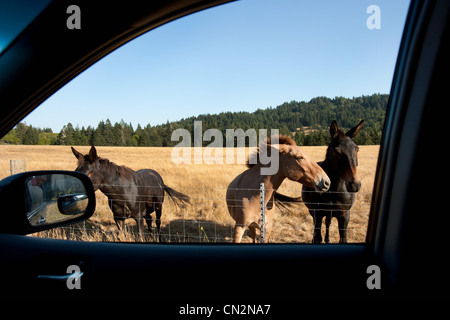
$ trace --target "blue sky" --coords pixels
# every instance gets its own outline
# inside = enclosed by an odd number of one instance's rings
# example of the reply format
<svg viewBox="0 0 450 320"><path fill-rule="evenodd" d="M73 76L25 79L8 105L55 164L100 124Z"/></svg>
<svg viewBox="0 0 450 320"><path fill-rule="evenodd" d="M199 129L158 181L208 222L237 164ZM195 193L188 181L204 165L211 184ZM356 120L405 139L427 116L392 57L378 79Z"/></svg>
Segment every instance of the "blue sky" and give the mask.
<svg viewBox="0 0 450 320"><path fill-rule="evenodd" d="M394 69L409 2L404 0L349 0L345 1L243 0L203 11L177 20L153 30L125 45L92 66L52 96L23 121L38 127L50 127L57 133L69 121L75 126L96 126L102 120L110 119L112 123L123 120L134 125L159 124L195 115L228 111L254 111L259 108L275 107L287 101L308 101L315 96L338 96L351 97L376 93L389 93ZM370 15L365 10L372 4L378 5L381 11L381 29L367 29L366 22Z"/></svg>

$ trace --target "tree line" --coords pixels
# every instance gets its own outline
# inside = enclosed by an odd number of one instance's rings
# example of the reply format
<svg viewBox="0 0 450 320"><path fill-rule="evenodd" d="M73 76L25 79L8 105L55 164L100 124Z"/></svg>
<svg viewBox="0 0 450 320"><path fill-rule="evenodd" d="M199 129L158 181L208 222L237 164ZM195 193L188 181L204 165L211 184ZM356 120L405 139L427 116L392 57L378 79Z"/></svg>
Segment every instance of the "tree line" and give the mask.
<svg viewBox="0 0 450 320"><path fill-rule="evenodd" d="M60 133L54 133L50 128L37 128L25 123L20 123L0 140L4 144L47 145L79 145L168 147L176 145L179 141L171 141L172 132L176 129L181 128L187 129L194 139L193 131L194 121L202 121L202 131L212 128L221 130L225 141L225 129L257 129L279 129L279 133L292 136L297 144L306 146L325 145L329 142L328 128L332 120L336 120L340 128L351 128L362 119L366 120L363 129L354 141L360 145L379 144L381 140L381 135L388 98L388 94L375 94L368 96L363 96L351 98L337 97L333 99L325 97L314 98L308 102L302 101L296 101L286 102L274 108L259 109L254 112L225 112L217 114L206 114L157 125L148 124L143 127L139 123L136 128L122 120L113 124L109 119L99 122L96 128L90 126L81 128L70 123L64 125ZM205 146L210 143L204 142Z"/></svg>

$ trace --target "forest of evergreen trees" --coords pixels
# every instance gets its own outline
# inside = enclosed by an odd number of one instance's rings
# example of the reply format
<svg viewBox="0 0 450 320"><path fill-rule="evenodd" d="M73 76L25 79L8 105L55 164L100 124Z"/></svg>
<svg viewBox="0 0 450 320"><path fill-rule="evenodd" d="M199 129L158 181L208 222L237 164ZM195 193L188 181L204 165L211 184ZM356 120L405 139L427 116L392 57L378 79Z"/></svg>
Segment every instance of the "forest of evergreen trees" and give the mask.
<svg viewBox="0 0 450 320"><path fill-rule="evenodd" d="M51 129L45 128L36 128L31 125L20 123L0 140L1 144L52 145L85 145L108 146L148 146L163 147L176 145L178 141L171 142L171 134L175 129L184 128L191 132L192 140L194 121L202 121L202 129L216 128L222 131L225 144L225 129L244 129L279 129L280 133L293 136L298 145L326 145L329 141L328 129L332 120L336 120L339 126L343 128L351 128L362 119L366 120L363 129L354 141L361 145L371 145L380 143L382 129L388 98L388 94L372 94L374 95L349 98L337 97L333 99L322 97L317 97L308 102L301 102L293 101L284 103L275 108L259 109L254 112L225 112L218 114L207 114L188 118L153 126L148 124L143 127L139 125L135 128L124 121L112 124L109 119L100 122L96 128L74 126L70 123L64 126L59 133L53 133Z"/></svg>

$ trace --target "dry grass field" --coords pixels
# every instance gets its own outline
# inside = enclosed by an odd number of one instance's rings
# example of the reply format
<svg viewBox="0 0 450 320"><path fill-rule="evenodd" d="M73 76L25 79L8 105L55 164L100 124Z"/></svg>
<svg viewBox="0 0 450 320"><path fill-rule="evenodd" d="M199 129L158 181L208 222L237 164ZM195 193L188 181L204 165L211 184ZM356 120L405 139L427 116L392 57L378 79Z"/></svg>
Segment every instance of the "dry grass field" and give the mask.
<svg viewBox="0 0 450 320"><path fill-rule="evenodd" d="M119 165L125 165L134 170L150 168L160 173L165 184L190 196L193 204L180 210L168 197L164 202L161 228L162 242L231 242L234 222L228 214L225 198L227 186L237 175L247 168L242 164L173 164L171 160L171 148L118 147L97 147L99 156L110 160ZM34 236L87 241L154 241L147 231L142 240L137 235L137 229L133 219L127 220L127 230L123 232L118 231L107 202L107 197L97 190L97 209L93 216L85 222L36 234ZM69 146L18 146L0 145L0 180L10 175L10 160L21 159L26 160L26 170L74 170L77 162ZM356 202L351 211L348 233L348 242L364 242L366 233L371 198L379 146L360 146L358 174L362 182L362 187L357 196ZM277 211L274 220L274 227L269 241L273 243L311 243L313 234L313 225L312 218L303 204L298 204L289 211ZM302 193L300 184L285 180L280 188L279 192L292 196L298 196ZM326 147L304 147L305 151L316 161L324 160ZM337 221L333 219L330 230L330 239L333 244L339 241ZM89 146L74 147L82 153L88 153ZM247 234L243 237L243 242L252 242Z"/></svg>

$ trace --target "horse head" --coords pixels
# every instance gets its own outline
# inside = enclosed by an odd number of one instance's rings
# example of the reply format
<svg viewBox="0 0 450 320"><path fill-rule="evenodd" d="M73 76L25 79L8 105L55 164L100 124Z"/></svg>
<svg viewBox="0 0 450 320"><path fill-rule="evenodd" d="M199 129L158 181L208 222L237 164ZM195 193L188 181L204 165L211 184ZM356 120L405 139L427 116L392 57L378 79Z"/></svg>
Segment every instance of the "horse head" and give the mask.
<svg viewBox="0 0 450 320"><path fill-rule="evenodd" d="M359 148L352 139L356 136L363 126L364 120L362 120L359 124L351 129L346 134L338 128L336 121L333 121L330 127L330 134L332 140L327 149L326 161L328 169L328 174L333 177L337 176L344 181L348 192L358 192L361 187L361 181L357 178L358 155Z"/></svg>
<svg viewBox="0 0 450 320"><path fill-rule="evenodd" d="M280 154L280 169L287 178L291 180L296 181L319 192L326 192L329 188L331 183L329 178L322 168L315 162L290 138L290 143L282 143L284 142L283 138L280 138L280 143L278 147Z"/></svg>
<svg viewBox="0 0 450 320"><path fill-rule="evenodd" d="M96 150L94 146L92 146L88 154L84 155L76 150L75 148L71 147L73 153L78 160L78 165L75 171L84 173L89 176L94 186L94 190L96 191L101 183L103 179L100 173L100 167L99 158Z"/></svg>

